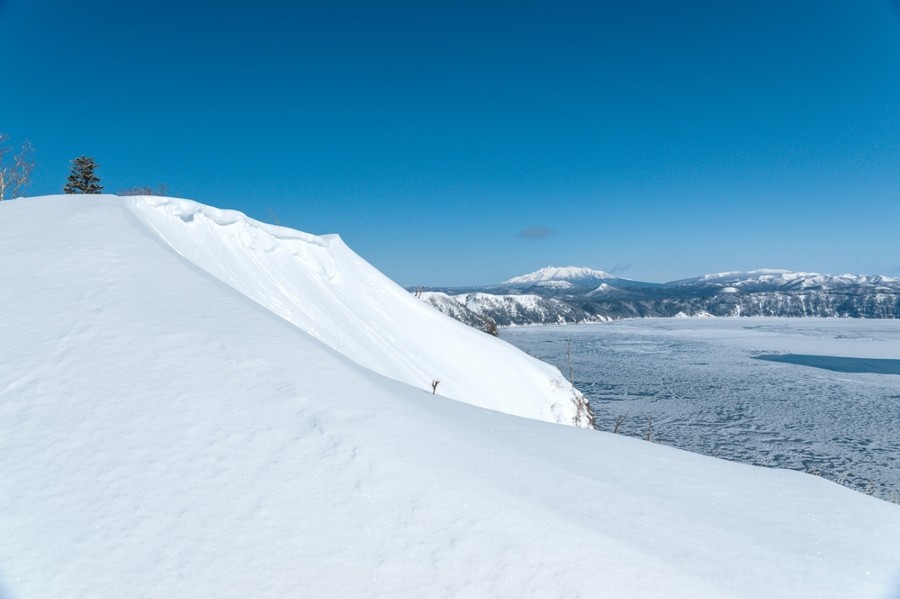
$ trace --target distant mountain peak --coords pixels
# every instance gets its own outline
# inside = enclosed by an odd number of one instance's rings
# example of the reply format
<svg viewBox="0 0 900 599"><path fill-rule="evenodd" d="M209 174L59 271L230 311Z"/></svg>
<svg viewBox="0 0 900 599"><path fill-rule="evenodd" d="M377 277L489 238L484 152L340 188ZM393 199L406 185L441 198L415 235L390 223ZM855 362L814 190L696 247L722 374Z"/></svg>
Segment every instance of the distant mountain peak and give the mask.
<svg viewBox="0 0 900 599"><path fill-rule="evenodd" d="M557 267L549 266L530 273L512 278L502 283L506 285L527 284L535 284L553 282L590 281L601 281L607 279L613 279L618 278L607 272L584 267L577 267L573 266L563 267Z"/></svg>

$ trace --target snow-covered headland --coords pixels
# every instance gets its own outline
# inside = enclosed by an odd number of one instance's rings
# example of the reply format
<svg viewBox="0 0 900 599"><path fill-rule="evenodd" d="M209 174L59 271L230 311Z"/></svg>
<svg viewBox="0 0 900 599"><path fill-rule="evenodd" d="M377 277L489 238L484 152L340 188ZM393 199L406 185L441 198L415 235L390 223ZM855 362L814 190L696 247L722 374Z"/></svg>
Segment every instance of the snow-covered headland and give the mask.
<svg viewBox="0 0 900 599"><path fill-rule="evenodd" d="M183 200L100 196L57 196L0 203L0 523L0 597L477 597L892 597L900 593L900 508L806 474L746 466L558 423L585 425L574 391L557 371L491 337L445 317L396 286L332 236L312 236Z"/></svg>

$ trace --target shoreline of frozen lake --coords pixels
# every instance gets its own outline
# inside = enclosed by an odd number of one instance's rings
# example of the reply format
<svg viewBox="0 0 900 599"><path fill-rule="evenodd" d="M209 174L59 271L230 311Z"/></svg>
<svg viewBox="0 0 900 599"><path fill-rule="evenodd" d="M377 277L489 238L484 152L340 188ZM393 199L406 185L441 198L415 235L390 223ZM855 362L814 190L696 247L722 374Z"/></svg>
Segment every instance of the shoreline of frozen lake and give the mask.
<svg viewBox="0 0 900 599"><path fill-rule="evenodd" d="M812 472L850 487L889 500L900 501L900 389L900 377L888 373L842 372L759 358L771 354L789 354L885 362L900 359L900 320L757 318L701 318L695 319L632 319L603 324L510 328L502 330L503 339L567 372L570 342L575 385L589 397L600 430L612 430L618 418L624 417L618 432L643 438L650 426L652 440L687 450L753 464Z"/></svg>

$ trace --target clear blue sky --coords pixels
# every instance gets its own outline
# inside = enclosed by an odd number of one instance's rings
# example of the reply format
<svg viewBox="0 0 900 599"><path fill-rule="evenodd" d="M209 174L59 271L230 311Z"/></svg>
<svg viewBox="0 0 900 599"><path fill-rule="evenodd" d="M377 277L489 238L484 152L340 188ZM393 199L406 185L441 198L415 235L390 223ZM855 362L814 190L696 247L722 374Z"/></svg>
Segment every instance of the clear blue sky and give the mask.
<svg viewBox="0 0 900 599"><path fill-rule="evenodd" d="M495 282L551 264L590 266L640 280L664 281L716 271L766 268L900 275L900 5L896 0L515 2L305 2L0 0L3 71L0 93L0 130L36 146L37 165L29 196L60 192L71 159L83 153L96 158L107 191L166 184L171 194L208 203L314 233L339 233L358 253L403 285L448 285Z"/></svg>

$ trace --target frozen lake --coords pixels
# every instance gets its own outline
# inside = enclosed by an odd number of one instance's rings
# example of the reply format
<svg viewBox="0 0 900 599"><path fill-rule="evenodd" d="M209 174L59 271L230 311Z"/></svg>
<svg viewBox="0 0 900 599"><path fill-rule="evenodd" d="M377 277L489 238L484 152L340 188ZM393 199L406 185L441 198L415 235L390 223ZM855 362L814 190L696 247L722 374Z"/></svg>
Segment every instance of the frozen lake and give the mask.
<svg viewBox="0 0 900 599"><path fill-rule="evenodd" d="M856 489L890 500L900 501L900 337L900 320L749 318L712 318L708 319L636 319L604 324L511 328L502 330L500 337L568 373L569 347L576 386L588 396L597 417L597 429L611 431L621 417L620 433L644 438L651 424L651 440L692 451L748 463L813 472Z"/></svg>

